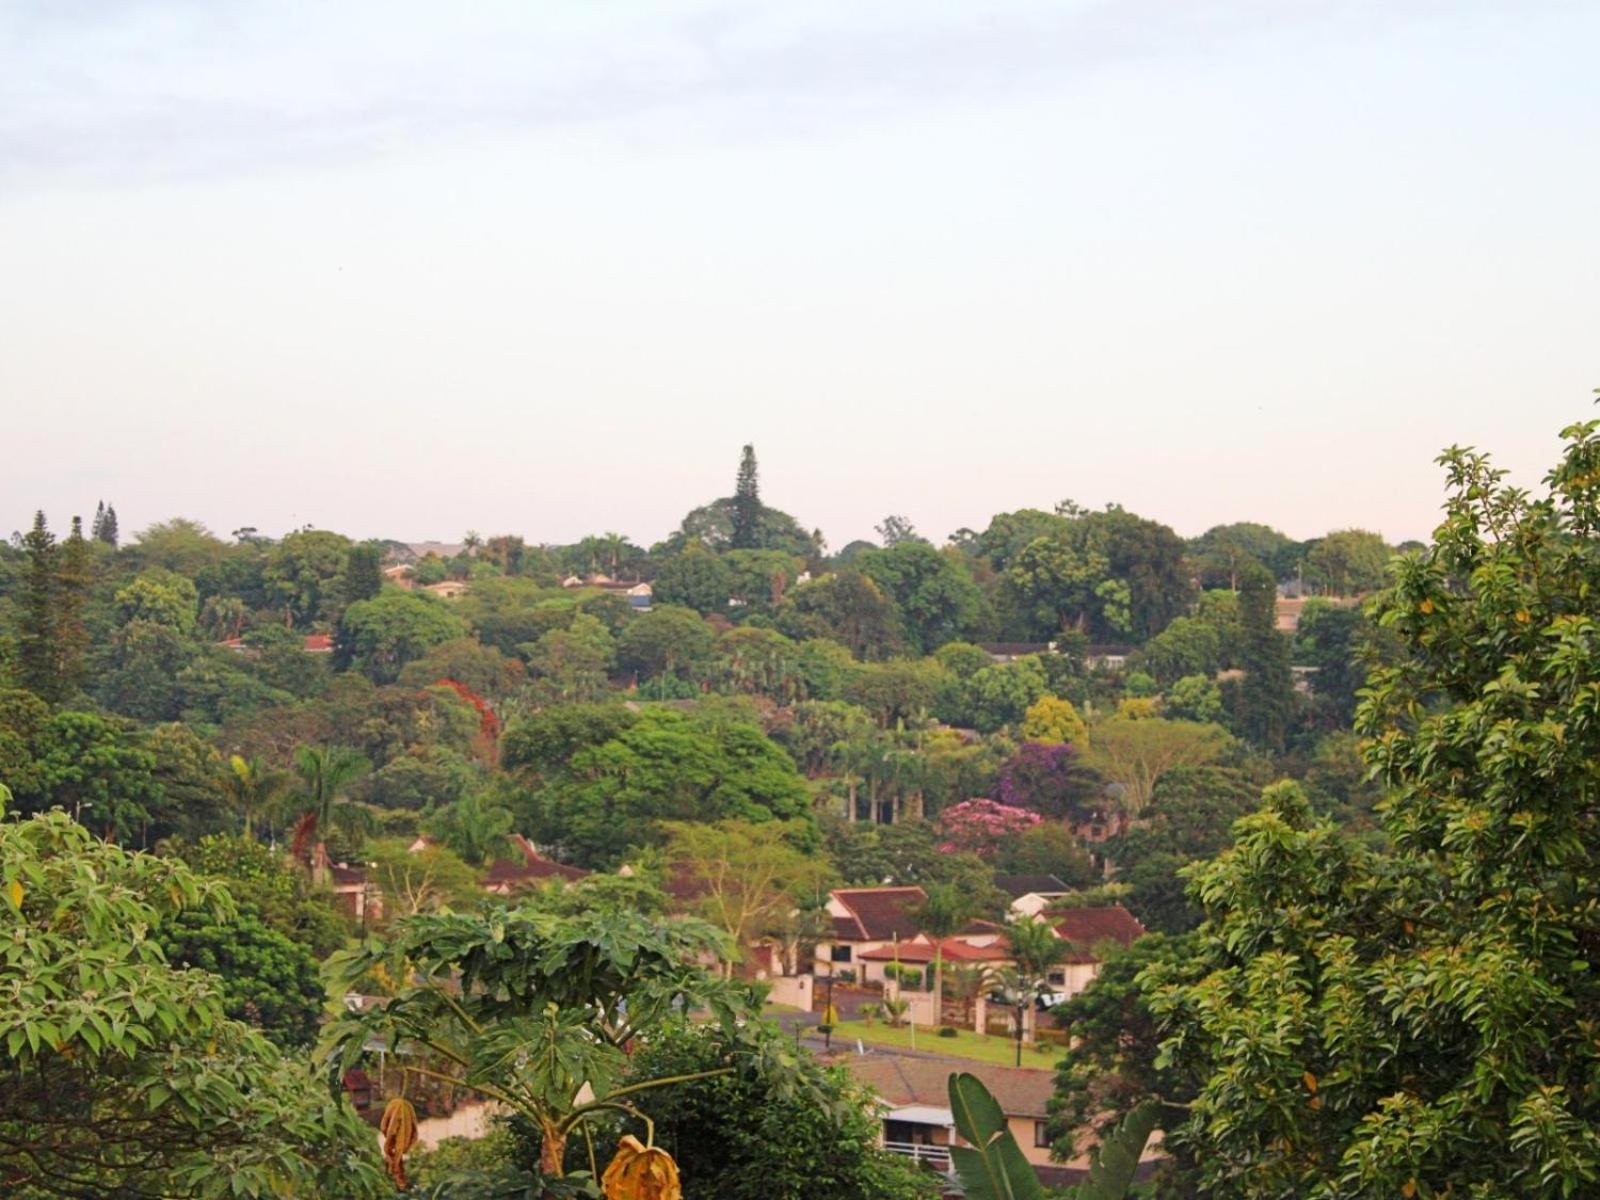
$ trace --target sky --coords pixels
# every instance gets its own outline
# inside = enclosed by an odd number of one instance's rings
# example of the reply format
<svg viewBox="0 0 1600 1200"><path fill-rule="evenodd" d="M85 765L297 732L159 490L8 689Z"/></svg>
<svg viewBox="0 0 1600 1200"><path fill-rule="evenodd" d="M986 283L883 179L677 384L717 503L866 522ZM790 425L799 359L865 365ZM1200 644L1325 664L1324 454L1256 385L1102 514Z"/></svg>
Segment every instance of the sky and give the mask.
<svg viewBox="0 0 1600 1200"><path fill-rule="evenodd" d="M1302 539L1347 526L1425 538L1442 502L1439 450L1476 444L1531 486L1555 460L1562 426L1590 417L1600 376L1600 70L1600 4L1575 0L971 0L413 3L406 0L5 0L0 14L0 529L22 528L40 507L57 527L109 500L125 533L173 515L276 534L304 525L410 540L512 532L546 543L614 529L648 545L697 504L731 491L741 444L756 445L765 499L843 546L895 512L935 540L1015 507L1118 503L1193 536L1222 521L1261 520Z"/></svg>

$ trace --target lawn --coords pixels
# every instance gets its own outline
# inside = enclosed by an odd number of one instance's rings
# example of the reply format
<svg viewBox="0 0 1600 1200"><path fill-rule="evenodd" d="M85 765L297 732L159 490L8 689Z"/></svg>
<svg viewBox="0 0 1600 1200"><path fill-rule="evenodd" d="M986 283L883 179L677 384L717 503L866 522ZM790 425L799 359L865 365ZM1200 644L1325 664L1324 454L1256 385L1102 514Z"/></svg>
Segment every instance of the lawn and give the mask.
<svg viewBox="0 0 1600 1200"><path fill-rule="evenodd" d="M940 1037L934 1029L923 1027L916 1028L914 1047L911 1027L891 1028L876 1020L870 1026L859 1020L841 1022L834 1027L833 1040L835 1045L849 1045L859 1038L865 1045L916 1050L922 1052L965 1058L1009 1066L1015 1065L1015 1042L996 1035L984 1036L966 1030L958 1030L955 1037ZM1021 1065L1038 1069L1052 1069L1061 1055L1060 1046L1042 1045L1024 1045Z"/></svg>

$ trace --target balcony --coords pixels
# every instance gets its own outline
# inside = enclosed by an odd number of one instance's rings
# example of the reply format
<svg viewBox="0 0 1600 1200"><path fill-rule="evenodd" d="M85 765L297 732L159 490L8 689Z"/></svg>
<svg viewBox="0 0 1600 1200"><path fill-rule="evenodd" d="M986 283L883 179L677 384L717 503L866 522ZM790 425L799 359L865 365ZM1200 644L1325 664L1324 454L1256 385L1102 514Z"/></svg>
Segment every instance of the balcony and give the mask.
<svg viewBox="0 0 1600 1200"><path fill-rule="evenodd" d="M948 1172L951 1168L948 1146L912 1142L886 1141L882 1144L885 1149L893 1153L910 1157L941 1172Z"/></svg>

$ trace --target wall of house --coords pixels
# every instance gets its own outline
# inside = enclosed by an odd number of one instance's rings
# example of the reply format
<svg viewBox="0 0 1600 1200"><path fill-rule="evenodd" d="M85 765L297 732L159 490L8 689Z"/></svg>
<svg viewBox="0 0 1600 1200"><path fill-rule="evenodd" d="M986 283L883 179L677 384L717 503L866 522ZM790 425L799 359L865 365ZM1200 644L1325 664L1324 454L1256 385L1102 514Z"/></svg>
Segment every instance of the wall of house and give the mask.
<svg viewBox="0 0 1600 1200"><path fill-rule="evenodd" d="M1043 1118L1007 1115L1008 1126L1027 1160L1034 1165L1056 1165L1051 1163L1049 1147L1035 1147L1035 1123Z"/></svg>

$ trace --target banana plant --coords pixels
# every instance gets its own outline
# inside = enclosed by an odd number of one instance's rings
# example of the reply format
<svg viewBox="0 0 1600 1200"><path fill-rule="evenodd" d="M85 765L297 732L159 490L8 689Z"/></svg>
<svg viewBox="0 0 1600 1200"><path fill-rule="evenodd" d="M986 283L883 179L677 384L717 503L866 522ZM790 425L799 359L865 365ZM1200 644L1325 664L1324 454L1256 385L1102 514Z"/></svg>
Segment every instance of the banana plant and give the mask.
<svg viewBox="0 0 1600 1200"><path fill-rule="evenodd" d="M1046 1192L1010 1130L1002 1109L980 1079L968 1073L953 1073L948 1082L950 1103L958 1134L969 1145L950 1147L951 1160L968 1200L1045 1200ZM1134 1108L1114 1132L1104 1139L1092 1158L1089 1176L1070 1193L1072 1200L1123 1200L1129 1193L1142 1153L1157 1123L1160 1107L1152 1100Z"/></svg>

